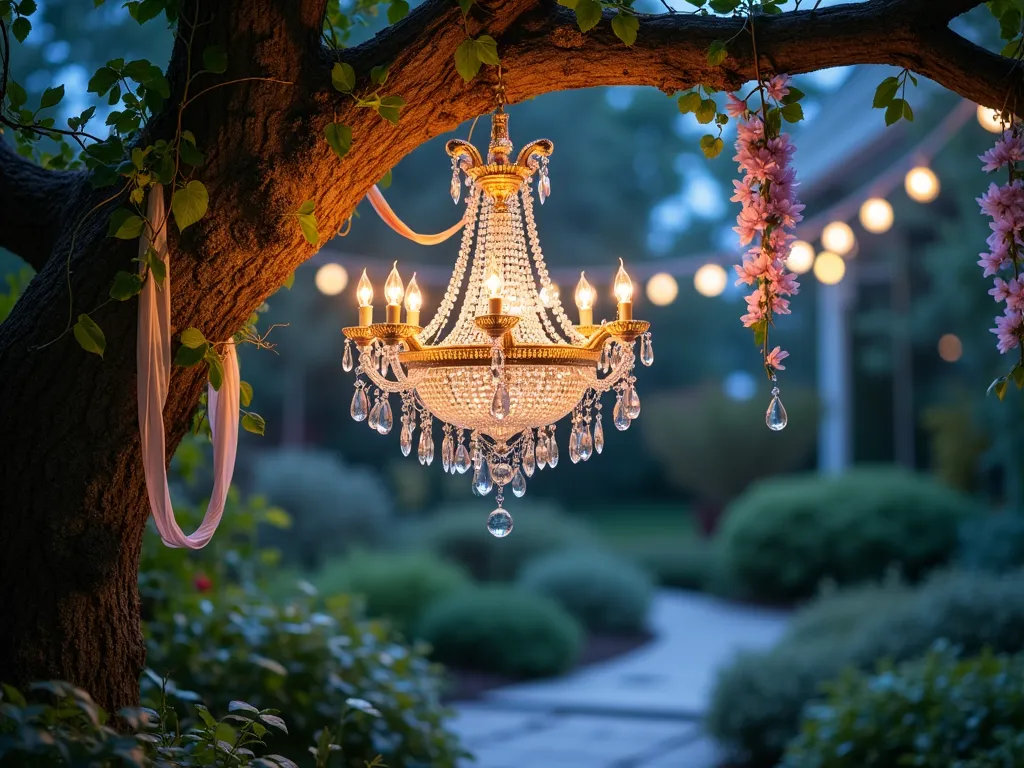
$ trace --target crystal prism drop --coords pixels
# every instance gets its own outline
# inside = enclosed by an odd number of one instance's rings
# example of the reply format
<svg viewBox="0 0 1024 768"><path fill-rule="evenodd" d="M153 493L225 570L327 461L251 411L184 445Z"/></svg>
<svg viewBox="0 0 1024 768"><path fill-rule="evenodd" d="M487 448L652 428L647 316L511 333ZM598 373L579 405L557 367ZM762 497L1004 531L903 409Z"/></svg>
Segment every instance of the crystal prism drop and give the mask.
<svg viewBox="0 0 1024 768"><path fill-rule="evenodd" d="M493 396L490 408L490 413L492 417L499 421L504 420L509 413L510 409L510 399L508 391L504 381L499 380Z"/></svg>
<svg viewBox="0 0 1024 768"><path fill-rule="evenodd" d="M598 366L603 373L607 372L608 360L608 354L607 345L602 348L600 359Z"/></svg>
<svg viewBox="0 0 1024 768"><path fill-rule="evenodd" d="M617 398L613 411L613 420L616 427L619 431L626 431L629 427L631 423L623 401L621 393Z"/></svg>
<svg viewBox="0 0 1024 768"><path fill-rule="evenodd" d="M548 465L552 468L556 468L559 458L559 451L557 442L553 434L550 440L548 451Z"/></svg>
<svg viewBox="0 0 1024 768"><path fill-rule="evenodd" d="M380 359L380 366L381 376L386 377L389 369L389 365L387 355L382 353Z"/></svg>
<svg viewBox="0 0 1024 768"><path fill-rule="evenodd" d="M443 472L450 472L453 456L453 452L450 435L446 435L443 439L442 443L441 454Z"/></svg>
<svg viewBox="0 0 1024 768"><path fill-rule="evenodd" d="M400 436L400 448L403 455L404 456L408 457L412 450L412 431L403 425Z"/></svg>
<svg viewBox="0 0 1024 768"><path fill-rule="evenodd" d="M581 458L580 443L581 434L579 428L574 428L570 434L568 446L570 460L574 464L578 463Z"/></svg>
<svg viewBox="0 0 1024 768"><path fill-rule="evenodd" d="M779 397L779 391L777 387L772 390L772 399L766 413L766 425L773 431L781 431L787 426L788 420L788 415L784 406Z"/></svg>
<svg viewBox="0 0 1024 768"><path fill-rule="evenodd" d="M593 439L588 425L583 425L580 437L580 442L579 449L580 457L584 462L592 456L594 447Z"/></svg>
<svg viewBox="0 0 1024 768"><path fill-rule="evenodd" d="M536 449L536 462L537 468L543 470L547 464L548 460L548 439L546 434L542 432L537 442Z"/></svg>
<svg viewBox="0 0 1024 768"><path fill-rule="evenodd" d="M473 477L473 489L476 494L480 496L485 496L491 492L494 483L487 462L481 462L480 466L475 471Z"/></svg>
<svg viewBox="0 0 1024 768"><path fill-rule="evenodd" d="M453 171L450 189L450 193L453 200L453 203L458 204L461 194L461 187L459 171L457 166L453 165Z"/></svg>
<svg viewBox="0 0 1024 768"><path fill-rule="evenodd" d="M420 438L418 443L417 452L418 458L421 464L426 465L428 462L428 455L431 451L432 447L432 442L428 431L421 431Z"/></svg>
<svg viewBox="0 0 1024 768"><path fill-rule="evenodd" d="M513 477L511 485L512 491L515 496L519 498L523 497L526 492L526 480L521 469L517 469Z"/></svg>
<svg viewBox="0 0 1024 768"><path fill-rule="evenodd" d="M533 441L529 439L523 449L522 462L522 468L527 477L532 477L536 468L536 462Z"/></svg>
<svg viewBox="0 0 1024 768"><path fill-rule="evenodd" d="M601 414L597 416L593 437L593 445L596 453L600 454L603 452L604 444L604 434Z"/></svg>
<svg viewBox="0 0 1024 768"><path fill-rule="evenodd" d="M641 409L640 400L638 395L634 386L631 385L628 389L626 414L631 420L639 417Z"/></svg>
<svg viewBox="0 0 1024 768"><path fill-rule="evenodd" d="M366 420L367 418L369 406L367 395L362 387L357 387L354 393L350 409L350 414L353 419L358 422Z"/></svg>
<svg viewBox="0 0 1024 768"><path fill-rule="evenodd" d="M469 468L471 464L471 461L469 453L465 445L460 443L456 451L454 465L459 474L464 474Z"/></svg>
<svg viewBox="0 0 1024 768"><path fill-rule="evenodd" d="M393 424L393 418L392 411L388 399L384 398L381 402L378 418L377 431L382 435L386 435L391 431Z"/></svg>
<svg viewBox="0 0 1024 768"><path fill-rule="evenodd" d="M641 345L641 361L643 365L648 367L652 365L654 361L653 343L650 337L644 336Z"/></svg>
<svg viewBox="0 0 1024 768"><path fill-rule="evenodd" d="M369 413L368 422L369 427L374 430L378 430L380 413L382 402L378 399L374 404Z"/></svg>
<svg viewBox="0 0 1024 768"><path fill-rule="evenodd" d="M342 360L342 367L345 372L349 372L353 370L354 362L350 343L345 343L344 352Z"/></svg>
<svg viewBox="0 0 1024 768"><path fill-rule="evenodd" d="M509 535L513 528L513 521L511 516L505 509L499 508L493 511L489 516L487 522L487 529L490 534L497 538L503 538Z"/></svg>
<svg viewBox="0 0 1024 768"><path fill-rule="evenodd" d="M506 462L497 463L490 467L490 473L496 485L503 487L511 481L514 473L512 467Z"/></svg>

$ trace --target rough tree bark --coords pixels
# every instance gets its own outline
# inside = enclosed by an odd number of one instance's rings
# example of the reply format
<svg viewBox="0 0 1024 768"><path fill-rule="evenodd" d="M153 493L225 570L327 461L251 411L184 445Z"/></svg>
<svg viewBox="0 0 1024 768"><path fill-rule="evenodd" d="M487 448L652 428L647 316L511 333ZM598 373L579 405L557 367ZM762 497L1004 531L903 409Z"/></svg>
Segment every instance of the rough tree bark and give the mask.
<svg viewBox="0 0 1024 768"><path fill-rule="evenodd" d="M111 190L93 191L80 174L41 171L0 147L0 245L20 254L39 271L0 332L0 432L8 448L0 469L0 681L64 678L85 687L110 711L136 702L145 652L139 621L137 567L148 509L139 450L135 392L135 301L108 304L94 315L108 337L105 360L81 351L69 334L47 345L65 330L70 300L65 269L69 263L74 314L102 304L117 269L128 269L136 245L105 238L105 222L117 199L86 216ZM231 52L227 79L264 75L293 83L243 82L212 91L187 109L184 120L208 158L200 176L210 191L211 212L182 238L172 238L173 329L195 326L212 339L226 339L313 251L287 214L312 197L323 234L337 231L372 184L415 146L491 108L494 71L488 68L469 86L454 72L453 53L465 36L458 8L447 0L428 0L403 21L343 55L363 81L373 65L391 64L387 92L403 95L409 104L397 128L339 98L330 86L331 57L320 46L319 28L325 0L220 0L201 4L198 50L217 42ZM701 82L733 90L754 76L749 36L737 36L725 67L708 68L705 53L712 40L731 38L741 27L736 20L677 14L643 19L636 45L628 49L614 37L606 20L584 36L570 12L550 0L483 0L487 10L469 20L473 35L485 30L499 40L509 101L515 102L546 91L614 84L651 85L669 93ZM948 21L981 0L873 0L853 5L786 14L756 22L762 70L796 73L859 62L906 66L981 104L1015 106L1024 93L1009 61L983 50L948 30ZM175 369L165 414L169 449L178 446L205 382L198 369ZM354 146L344 161L334 157L323 138L325 125L335 118L353 128ZM168 70L174 105L181 92L186 50L178 44ZM151 138L170 137L175 107L153 121ZM182 12L190 18L197 0L186 0Z"/></svg>

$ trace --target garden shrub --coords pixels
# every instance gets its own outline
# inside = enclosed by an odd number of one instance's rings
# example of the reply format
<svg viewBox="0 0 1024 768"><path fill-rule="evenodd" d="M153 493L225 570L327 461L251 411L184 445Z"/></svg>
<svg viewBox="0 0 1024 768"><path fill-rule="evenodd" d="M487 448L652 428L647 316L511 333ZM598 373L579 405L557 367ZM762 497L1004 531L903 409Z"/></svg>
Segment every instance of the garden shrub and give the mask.
<svg viewBox="0 0 1024 768"><path fill-rule="evenodd" d="M819 697L821 684L837 678L847 666L869 671L885 657L899 662L923 655L936 640L947 640L973 655L987 646L997 653L1020 651L1024 646L1024 573L1002 575L948 572L936 574L919 587L909 589L891 584L825 596L803 610L777 646L767 651L744 653L718 673L707 718L708 730L737 762L752 766L775 766L787 742L797 734L803 705Z"/></svg>
<svg viewBox="0 0 1024 768"><path fill-rule="evenodd" d="M381 538L393 512L393 501L380 478L369 469L348 466L330 452L286 449L265 454L258 461L253 478L256 490L292 516L293 524L287 532L275 531L273 540L287 558L298 561L308 570L315 570L329 554L376 542Z"/></svg>
<svg viewBox="0 0 1024 768"><path fill-rule="evenodd" d="M515 526L511 535L501 540L491 537L486 531L487 511L477 503L453 506L439 511L417 531L413 542L445 559L458 563L476 579L484 581L512 581L526 562L546 553L574 548L594 547L594 536L586 524L563 513L556 505L534 503L517 503L515 511Z"/></svg>
<svg viewBox="0 0 1024 768"><path fill-rule="evenodd" d="M993 514L967 521L961 526L959 547L957 561L960 566L967 569L988 571L996 573L1003 573L1024 567L1024 515L1015 511Z"/></svg>
<svg viewBox="0 0 1024 768"><path fill-rule="evenodd" d="M718 589L721 581L718 566L718 557L712 540L699 537L683 539L670 545L651 548L637 556L638 561L654 578L657 583L662 586L694 591L710 591Z"/></svg>
<svg viewBox="0 0 1024 768"><path fill-rule="evenodd" d="M420 635L432 645L434 659L453 666L521 678L552 676L567 671L576 663L581 649L582 631L575 619L549 598L519 589L500 586L482 586L455 593L440 600L427 610L420 624Z"/></svg>
<svg viewBox="0 0 1024 768"><path fill-rule="evenodd" d="M1024 765L1024 685L1024 655L996 656L989 652L962 661L947 644L940 644L923 658L894 666L884 665L873 675L852 671L825 687L826 700L808 706L799 736L789 744L780 768L854 768L914 765L989 768Z"/></svg>
<svg viewBox="0 0 1024 768"><path fill-rule="evenodd" d="M455 564L443 561L431 553L421 552L357 552L348 558L331 562L310 580L320 593L327 596L344 592L362 596L366 614L372 618L385 618L397 629L407 634L415 631L423 611L439 598L469 586L471 582L464 570Z"/></svg>
<svg viewBox="0 0 1024 768"><path fill-rule="evenodd" d="M591 631L609 634L638 634L644 631L653 593L653 585L650 576L636 565L608 554L581 550L564 553L552 553L530 562L521 572L518 582L523 588L552 598Z"/></svg>
<svg viewBox="0 0 1024 768"><path fill-rule="evenodd" d="M845 585L880 579L891 566L896 566L912 581L950 560L956 550L959 524L974 510L971 501L925 478L894 468L861 468L837 477L806 476L761 482L729 507L718 537L722 565L730 582L749 598L775 603L810 598L824 579Z"/></svg>

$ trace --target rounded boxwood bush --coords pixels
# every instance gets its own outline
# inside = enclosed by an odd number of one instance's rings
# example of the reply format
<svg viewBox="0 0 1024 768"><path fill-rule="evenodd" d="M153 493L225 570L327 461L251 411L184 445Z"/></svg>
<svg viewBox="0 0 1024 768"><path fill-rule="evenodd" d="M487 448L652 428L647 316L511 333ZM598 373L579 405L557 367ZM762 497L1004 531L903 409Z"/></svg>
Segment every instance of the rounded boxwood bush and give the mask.
<svg viewBox="0 0 1024 768"><path fill-rule="evenodd" d="M1003 573L1024 567L1024 514L1017 512L1005 512L967 521L961 526L959 547L957 562L962 568Z"/></svg>
<svg viewBox="0 0 1024 768"><path fill-rule="evenodd" d="M484 586L455 593L434 603L420 622L419 635L433 646L433 657L440 662L457 667L522 678L551 676L567 671L576 663L581 649L582 633L580 625L552 599L519 589L496 586Z"/></svg>
<svg viewBox="0 0 1024 768"><path fill-rule="evenodd" d="M730 506L718 537L722 565L730 583L750 599L772 602L785 602L811 597L824 579L843 585L880 579L891 566L898 567L911 581L919 578L932 569L949 561L956 550L959 524L974 510L971 501L925 478L895 468L861 468L838 477L805 476L761 482Z"/></svg>
<svg viewBox="0 0 1024 768"><path fill-rule="evenodd" d="M523 588L552 598L583 624L589 631L610 634L639 634L644 630L653 592L652 580L647 573L633 564L605 553L584 551L549 554L529 563L520 574L519 583Z"/></svg>
<svg viewBox="0 0 1024 768"><path fill-rule="evenodd" d="M712 540L695 536L691 539L683 539L670 545L650 548L638 555L638 560L645 569L652 574L656 582L661 586L693 591L711 591L719 588L718 557Z"/></svg>
<svg viewBox="0 0 1024 768"><path fill-rule="evenodd" d="M955 650L941 643L925 657L893 667L884 664L875 675L851 672L826 687L826 699L807 708L799 736L789 744L780 768L861 768L865 766L1018 766L1024 764L1024 685L1024 654L1000 657L987 652L973 658L959 660Z"/></svg>

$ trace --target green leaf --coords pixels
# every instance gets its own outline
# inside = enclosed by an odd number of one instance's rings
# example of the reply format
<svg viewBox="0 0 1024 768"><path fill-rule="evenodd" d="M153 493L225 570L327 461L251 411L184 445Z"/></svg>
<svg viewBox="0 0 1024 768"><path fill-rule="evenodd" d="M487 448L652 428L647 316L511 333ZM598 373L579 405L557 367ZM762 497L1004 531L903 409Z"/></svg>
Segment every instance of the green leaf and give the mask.
<svg viewBox="0 0 1024 768"><path fill-rule="evenodd" d="M209 71L215 74L222 74L227 70L228 64L228 58L227 53L223 46L217 45L212 45L205 48L202 55L204 68Z"/></svg>
<svg viewBox="0 0 1024 768"><path fill-rule="evenodd" d="M297 212L300 214L310 214L314 212L315 208L315 202L312 200L307 200L300 205Z"/></svg>
<svg viewBox="0 0 1024 768"><path fill-rule="evenodd" d="M471 39L465 39L457 48L455 54L455 65L458 72L465 82L469 82L476 76L482 65L478 53L478 48L475 41Z"/></svg>
<svg viewBox="0 0 1024 768"><path fill-rule="evenodd" d="M179 144L179 152L181 160L190 166L197 167L201 165L206 161L201 151L196 147L194 143L187 141L181 141Z"/></svg>
<svg viewBox="0 0 1024 768"><path fill-rule="evenodd" d="M31 30L32 26L28 18L23 16L14 20L13 24L11 26L11 30L15 38L20 42L24 42Z"/></svg>
<svg viewBox="0 0 1024 768"><path fill-rule="evenodd" d="M909 102L903 99L903 107L902 114L903 118L912 123L914 119L914 114Z"/></svg>
<svg viewBox="0 0 1024 768"><path fill-rule="evenodd" d="M611 24L614 33L627 47L633 45L636 40L639 27L639 20L634 14L625 12L620 10L613 18Z"/></svg>
<svg viewBox="0 0 1024 768"><path fill-rule="evenodd" d="M388 8L387 17L389 24L395 24L406 16L409 11L409 3L404 0L392 0Z"/></svg>
<svg viewBox="0 0 1024 768"><path fill-rule="evenodd" d="M198 221L206 214L208 207L208 194L204 185L196 180L188 182L184 187L178 189L172 196L171 209L180 232Z"/></svg>
<svg viewBox="0 0 1024 768"><path fill-rule="evenodd" d="M352 132L350 127L336 122L327 125L325 129L325 133L328 143L339 158L344 158L351 147L352 141Z"/></svg>
<svg viewBox="0 0 1024 768"><path fill-rule="evenodd" d="M1024 367L1017 363L1011 372L1011 378L1017 386L1018 390L1024 389Z"/></svg>
<svg viewBox="0 0 1024 768"><path fill-rule="evenodd" d="M182 345L194 349L196 349L203 345L208 343L203 333L198 329L194 327L190 327L181 332L180 339Z"/></svg>
<svg viewBox="0 0 1024 768"><path fill-rule="evenodd" d="M253 395L253 388L251 384L243 380L239 382L240 392L240 403L242 407L248 407L251 403Z"/></svg>
<svg viewBox="0 0 1024 768"><path fill-rule="evenodd" d="M1000 401L1004 400L1008 381L1006 377L999 377L992 382L988 388L987 394L994 394L998 397Z"/></svg>
<svg viewBox="0 0 1024 768"><path fill-rule="evenodd" d="M405 100L400 96L388 96L381 99L380 105L377 109L379 115L393 124L398 124L400 117L400 109L405 106Z"/></svg>
<svg viewBox="0 0 1024 768"><path fill-rule="evenodd" d="M336 90L343 93L349 93L354 89L356 79L354 70L352 66L345 62L336 62L332 68L331 77L332 83Z"/></svg>
<svg viewBox="0 0 1024 768"><path fill-rule="evenodd" d="M219 391L223 383L224 371L223 364L220 357L211 345L207 350L204 358L209 367L208 374L209 381L214 390Z"/></svg>
<svg viewBox="0 0 1024 768"><path fill-rule="evenodd" d="M889 77L882 81L876 89L873 101L873 108L884 108L888 106L895 97L900 85L898 77Z"/></svg>
<svg viewBox="0 0 1024 768"><path fill-rule="evenodd" d="M709 7L717 13L732 13L742 4L742 0L710 0Z"/></svg>
<svg viewBox="0 0 1024 768"><path fill-rule="evenodd" d="M390 168L381 179L377 182L377 186L382 190L386 190L391 186L392 180L392 171Z"/></svg>
<svg viewBox="0 0 1024 768"><path fill-rule="evenodd" d="M707 61L712 66L719 66L728 58L728 51L725 42L720 40L714 40L709 48L707 55Z"/></svg>
<svg viewBox="0 0 1024 768"><path fill-rule="evenodd" d="M133 239L137 238L141 235L145 222L142 218L126 208L118 208L110 217L107 236L122 239Z"/></svg>
<svg viewBox="0 0 1024 768"><path fill-rule="evenodd" d="M389 73L389 69L388 65L380 65L372 68L370 76L371 78L371 82L376 85L383 85L388 78Z"/></svg>
<svg viewBox="0 0 1024 768"><path fill-rule="evenodd" d="M8 80L7 94L11 108L17 110L27 102L27 93L23 87L14 80Z"/></svg>
<svg viewBox="0 0 1024 768"><path fill-rule="evenodd" d="M125 271L118 271L115 275L114 280L109 292L110 297L119 301L125 301L136 295L141 291L142 285L142 280L138 274Z"/></svg>
<svg viewBox="0 0 1024 768"><path fill-rule="evenodd" d="M713 159L719 156L723 150L724 146L723 140L710 134L706 134L701 138L700 143L701 148L706 158Z"/></svg>
<svg viewBox="0 0 1024 768"><path fill-rule="evenodd" d="M157 285L162 287L166 276L166 262L160 258L154 248L149 247L144 257L145 262L149 267L154 278L156 279Z"/></svg>
<svg viewBox="0 0 1024 768"><path fill-rule="evenodd" d="M291 290L294 284L295 278L295 271L293 270L286 279L283 284L283 287L287 290Z"/></svg>
<svg viewBox="0 0 1024 768"><path fill-rule="evenodd" d="M103 358L105 347L105 337L100 327L86 314L79 314L77 323L73 327L74 337L85 351L96 354Z"/></svg>
<svg viewBox="0 0 1024 768"><path fill-rule="evenodd" d="M138 24L143 24L159 15L167 5L167 0L144 0L135 4L129 4L131 14Z"/></svg>
<svg viewBox="0 0 1024 768"><path fill-rule="evenodd" d="M710 123L714 120L717 113L717 106L713 99L703 99L700 103L695 112L697 120L700 124L706 124Z"/></svg>
<svg viewBox="0 0 1024 768"><path fill-rule="evenodd" d="M205 342L198 347L194 348L183 345L179 346L174 358L173 364L184 367L191 367L203 361L209 348L209 344Z"/></svg>
<svg viewBox="0 0 1024 768"><path fill-rule="evenodd" d="M575 9L579 0L558 0L558 5L570 8L571 9Z"/></svg>
<svg viewBox="0 0 1024 768"><path fill-rule="evenodd" d="M216 729L218 722L210 713L207 708L201 705L195 705L195 708L203 722L211 729Z"/></svg>
<svg viewBox="0 0 1024 768"><path fill-rule="evenodd" d="M65 92L65 88L63 84L59 85L60 86L48 88L43 92L40 103L40 108L46 108L56 106L63 99Z"/></svg>
<svg viewBox="0 0 1024 768"><path fill-rule="evenodd" d="M95 93L101 96L107 92L119 79L119 73L107 65L98 69L94 74L90 80L87 87L87 91Z"/></svg>
<svg viewBox="0 0 1024 768"><path fill-rule="evenodd" d="M477 37L475 41L478 59L484 64L494 65L498 65L500 61L497 49L497 43L495 39L489 35L483 34Z"/></svg>
<svg viewBox="0 0 1024 768"><path fill-rule="evenodd" d="M33 0L22 0L17 5L19 15L27 16L32 15L37 9L37 3ZM0 8L2 8L1 4Z"/></svg>
<svg viewBox="0 0 1024 768"><path fill-rule="evenodd" d="M785 105L798 102L804 98L806 94L800 89L790 85L789 88L789 93L782 99L782 103Z"/></svg>
<svg viewBox="0 0 1024 768"><path fill-rule="evenodd" d="M802 107L797 101L789 104L785 104L781 109L781 116L789 123L795 123L803 120L804 116Z"/></svg>
<svg viewBox="0 0 1024 768"><path fill-rule="evenodd" d="M464 17L468 16L469 12L475 1L476 0L457 0L460 7L462 14Z"/></svg>
<svg viewBox="0 0 1024 768"><path fill-rule="evenodd" d="M598 24L602 17L602 4L596 0L578 0L575 8L575 12L578 26L582 32L587 32Z"/></svg>
<svg viewBox="0 0 1024 768"><path fill-rule="evenodd" d="M885 117L885 122L888 127L901 119L903 115L903 107L905 103L903 99L893 99L889 104L886 110Z"/></svg>
<svg viewBox="0 0 1024 768"><path fill-rule="evenodd" d="M318 223L316 217L312 214L301 214L300 212L297 216L301 231L307 242L312 245L317 245L319 242Z"/></svg>
<svg viewBox="0 0 1024 768"><path fill-rule="evenodd" d="M696 111L701 105L702 99L699 93L695 91L690 91L680 96L677 103L679 110L682 114L687 114Z"/></svg>
<svg viewBox="0 0 1024 768"><path fill-rule="evenodd" d="M247 413L243 415L241 422L243 428L247 431L261 436L265 435L266 422L261 415L253 413Z"/></svg>

